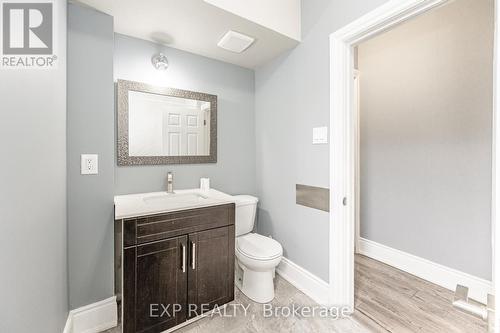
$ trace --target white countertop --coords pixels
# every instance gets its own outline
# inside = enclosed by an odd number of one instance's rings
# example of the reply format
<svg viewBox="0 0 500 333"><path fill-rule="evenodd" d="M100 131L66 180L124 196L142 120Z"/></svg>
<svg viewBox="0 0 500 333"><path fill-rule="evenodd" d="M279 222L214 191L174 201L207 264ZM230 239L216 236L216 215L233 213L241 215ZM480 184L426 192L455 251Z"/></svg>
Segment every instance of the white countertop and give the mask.
<svg viewBox="0 0 500 333"><path fill-rule="evenodd" d="M166 192L155 192L114 196L115 210L115 220L129 218L164 213L221 205L230 203L234 203L233 197L222 192L212 189L205 191L198 189L191 189L187 190L176 190L173 195Z"/></svg>

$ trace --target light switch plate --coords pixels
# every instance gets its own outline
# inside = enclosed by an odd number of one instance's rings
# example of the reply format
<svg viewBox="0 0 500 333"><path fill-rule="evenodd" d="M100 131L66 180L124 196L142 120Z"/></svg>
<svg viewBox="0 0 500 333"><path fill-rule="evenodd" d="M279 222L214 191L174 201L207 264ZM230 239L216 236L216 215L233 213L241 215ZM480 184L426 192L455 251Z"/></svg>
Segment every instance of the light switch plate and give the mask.
<svg viewBox="0 0 500 333"><path fill-rule="evenodd" d="M327 144L328 142L328 127L317 127L313 128L313 144Z"/></svg>
<svg viewBox="0 0 500 333"><path fill-rule="evenodd" d="M98 174L98 155L96 154L82 154L81 157L81 174L84 175L94 175Z"/></svg>

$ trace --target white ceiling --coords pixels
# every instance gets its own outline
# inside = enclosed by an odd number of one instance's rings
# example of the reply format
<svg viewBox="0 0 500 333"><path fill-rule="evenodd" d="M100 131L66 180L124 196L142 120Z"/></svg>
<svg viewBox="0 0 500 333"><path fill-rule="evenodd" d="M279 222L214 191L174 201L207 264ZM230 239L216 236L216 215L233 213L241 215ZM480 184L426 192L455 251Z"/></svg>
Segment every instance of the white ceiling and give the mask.
<svg viewBox="0 0 500 333"><path fill-rule="evenodd" d="M261 25L274 30L289 37L301 41L301 0L204 0L204 1L234 14L242 17Z"/></svg>
<svg viewBox="0 0 500 333"><path fill-rule="evenodd" d="M163 44L168 46L248 68L256 68L297 45L298 41L258 24L212 5L202 0L78 0L78 1L114 17L114 26L115 32ZM233 30L256 38L256 42L240 55L217 47L217 43L228 30Z"/></svg>

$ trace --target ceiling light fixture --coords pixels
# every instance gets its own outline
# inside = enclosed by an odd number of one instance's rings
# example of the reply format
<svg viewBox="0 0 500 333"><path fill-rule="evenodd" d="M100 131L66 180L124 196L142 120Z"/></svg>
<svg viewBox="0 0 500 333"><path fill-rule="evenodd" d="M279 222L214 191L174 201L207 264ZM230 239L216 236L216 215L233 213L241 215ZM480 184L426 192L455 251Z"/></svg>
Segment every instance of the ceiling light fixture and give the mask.
<svg viewBox="0 0 500 333"><path fill-rule="evenodd" d="M153 56L152 59L152 63L154 67L158 70L165 70L167 69L169 65L167 57L162 53L160 53L158 54Z"/></svg>

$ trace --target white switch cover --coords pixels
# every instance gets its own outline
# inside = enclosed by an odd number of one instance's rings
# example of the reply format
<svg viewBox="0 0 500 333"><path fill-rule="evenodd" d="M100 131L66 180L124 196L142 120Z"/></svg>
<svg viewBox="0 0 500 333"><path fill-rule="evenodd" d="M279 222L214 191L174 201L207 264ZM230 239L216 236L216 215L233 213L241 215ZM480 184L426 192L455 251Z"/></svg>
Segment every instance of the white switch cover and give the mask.
<svg viewBox="0 0 500 333"><path fill-rule="evenodd" d="M313 128L313 144L327 144L328 142L328 127L315 127L317 128Z"/></svg>
<svg viewBox="0 0 500 333"><path fill-rule="evenodd" d="M81 174L84 175L93 175L98 174L98 155L96 154L82 154L81 157Z"/></svg>

